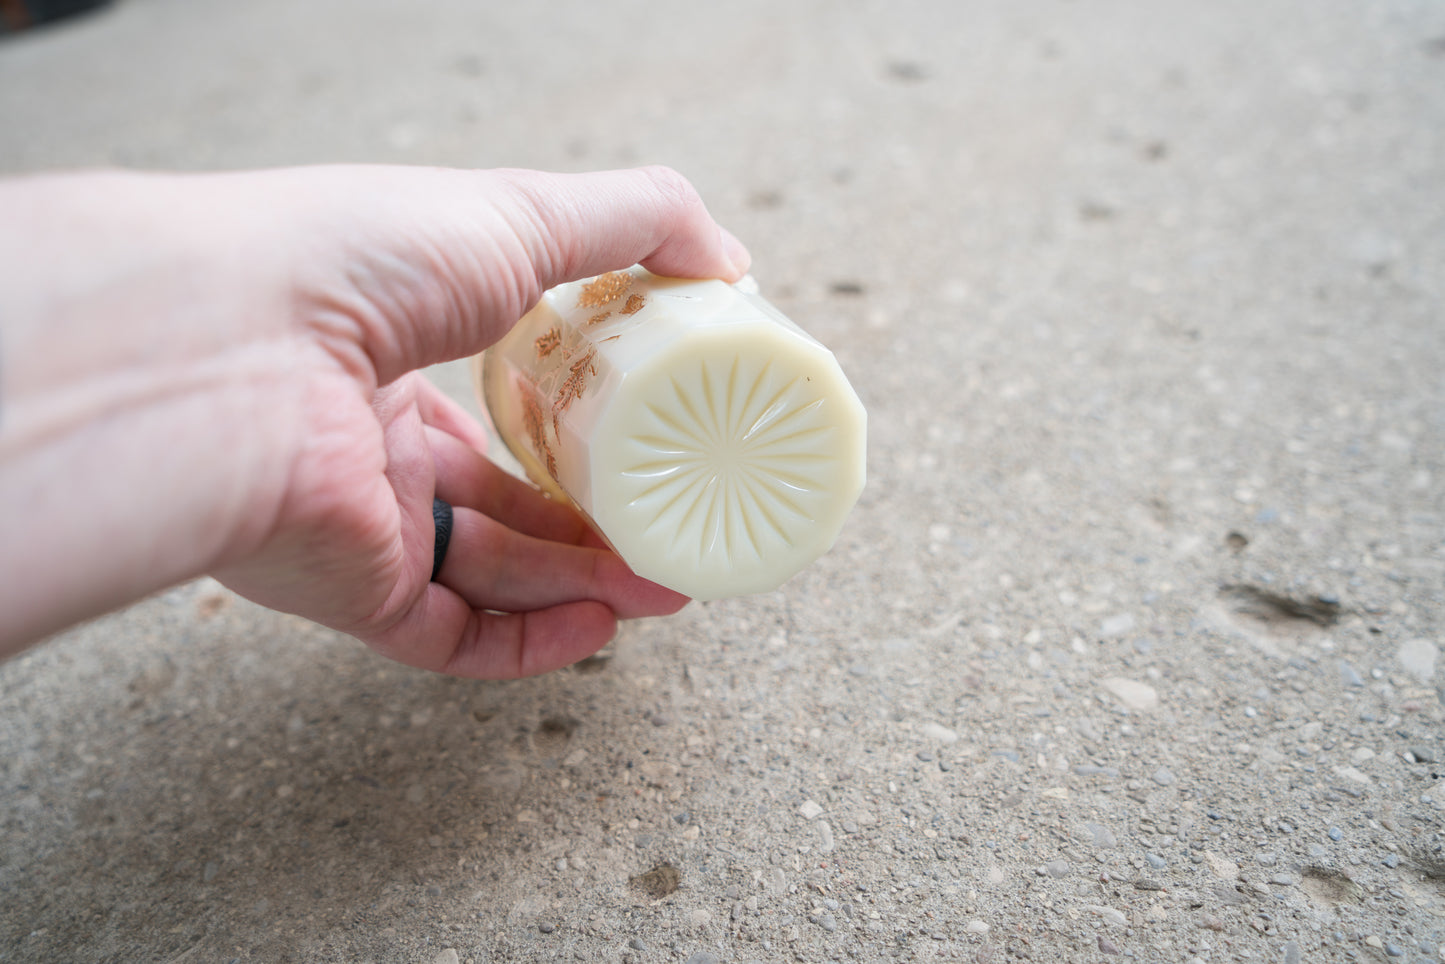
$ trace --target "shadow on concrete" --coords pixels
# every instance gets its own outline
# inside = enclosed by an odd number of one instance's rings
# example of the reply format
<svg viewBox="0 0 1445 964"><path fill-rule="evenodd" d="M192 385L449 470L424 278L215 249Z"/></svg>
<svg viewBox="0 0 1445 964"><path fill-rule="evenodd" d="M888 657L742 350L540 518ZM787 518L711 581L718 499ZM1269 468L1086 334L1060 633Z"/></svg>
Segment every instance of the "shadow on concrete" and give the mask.
<svg viewBox="0 0 1445 964"><path fill-rule="evenodd" d="M545 812L554 802L533 771L556 766L607 680L594 664L541 680L486 684L435 676L384 663L359 645L301 622L237 603L243 617L191 618L174 655L127 672L86 707L106 737L76 746L48 746L41 721L36 755L11 766L19 790L4 818L7 838L0 864L0 899L4 905L0 960L33 959L60 952L66 960L299 960L325 956L325 936L415 911L437 920L476 904L499 865L532 845L491 830L512 820L520 802ZM229 609L230 599L214 594L195 602L201 613L218 599ZM260 655L238 665L235 655L249 650Z"/></svg>

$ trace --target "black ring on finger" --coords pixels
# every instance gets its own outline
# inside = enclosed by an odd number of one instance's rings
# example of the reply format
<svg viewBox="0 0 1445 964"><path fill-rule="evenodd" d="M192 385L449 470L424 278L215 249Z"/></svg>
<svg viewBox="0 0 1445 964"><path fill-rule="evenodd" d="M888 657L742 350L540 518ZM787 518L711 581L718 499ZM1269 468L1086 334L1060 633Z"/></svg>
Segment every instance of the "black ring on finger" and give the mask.
<svg viewBox="0 0 1445 964"><path fill-rule="evenodd" d="M434 563L430 579L435 582L443 565L448 548L453 527L454 516L452 505L434 497L432 510L435 530Z"/></svg>

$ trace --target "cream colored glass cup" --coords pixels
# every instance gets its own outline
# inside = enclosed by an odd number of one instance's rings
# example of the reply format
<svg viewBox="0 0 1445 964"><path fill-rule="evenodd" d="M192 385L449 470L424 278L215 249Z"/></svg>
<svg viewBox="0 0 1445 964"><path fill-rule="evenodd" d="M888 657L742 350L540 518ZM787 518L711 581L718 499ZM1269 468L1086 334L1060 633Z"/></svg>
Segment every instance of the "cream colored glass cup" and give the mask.
<svg viewBox="0 0 1445 964"><path fill-rule="evenodd" d="M694 598L709 599L773 590L831 547L865 483L866 412L831 353L757 294L755 284L663 278L636 267L551 289L505 338L478 357L475 374L498 433L534 482L553 497L573 503L637 574Z"/></svg>

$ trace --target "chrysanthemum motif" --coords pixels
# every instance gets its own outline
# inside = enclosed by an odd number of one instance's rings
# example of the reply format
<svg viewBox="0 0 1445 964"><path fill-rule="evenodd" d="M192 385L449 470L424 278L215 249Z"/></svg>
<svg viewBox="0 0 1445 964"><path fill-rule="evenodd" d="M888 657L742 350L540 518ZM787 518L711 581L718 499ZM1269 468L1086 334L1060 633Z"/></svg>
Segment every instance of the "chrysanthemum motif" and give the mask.
<svg viewBox="0 0 1445 964"><path fill-rule="evenodd" d="M761 559L771 549L784 550L794 545L802 529L814 523L815 501L822 493L835 455L830 448L830 435L836 430L820 396L804 374L776 375L770 361L736 356L731 360L700 361L694 373L673 373L669 392L666 386L646 406L648 427L629 438L624 476L631 484L627 506L636 510L647 532L671 532L671 555L733 564L751 557Z"/></svg>

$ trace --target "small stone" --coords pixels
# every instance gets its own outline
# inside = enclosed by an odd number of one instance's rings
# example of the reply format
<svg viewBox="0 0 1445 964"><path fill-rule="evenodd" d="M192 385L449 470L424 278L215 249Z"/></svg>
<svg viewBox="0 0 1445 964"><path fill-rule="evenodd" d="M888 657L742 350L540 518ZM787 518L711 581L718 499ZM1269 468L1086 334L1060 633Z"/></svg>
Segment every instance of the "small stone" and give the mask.
<svg viewBox="0 0 1445 964"><path fill-rule="evenodd" d="M1403 957L1405 953L1404 948L1394 943L1386 943L1383 948L1387 956L1394 958Z"/></svg>
<svg viewBox="0 0 1445 964"><path fill-rule="evenodd" d="M1331 840L1337 842L1341 840L1343 836L1342 831L1337 827L1330 827L1327 832L1328 835Z"/></svg>
<svg viewBox="0 0 1445 964"><path fill-rule="evenodd" d="M650 721L654 727L663 727L669 725L671 721L669 717L664 714L659 713L655 713L650 717Z"/></svg>
<svg viewBox="0 0 1445 964"><path fill-rule="evenodd" d="M1120 703L1130 710L1143 711L1152 710L1160 704L1157 690L1148 684L1120 677L1111 677L1102 681L1101 685L1118 699Z"/></svg>
<svg viewBox="0 0 1445 964"><path fill-rule="evenodd" d="M916 757L920 762L932 762L934 759L934 755L930 752L926 750L921 750L917 752Z"/></svg>
<svg viewBox="0 0 1445 964"><path fill-rule="evenodd" d="M965 931L972 934L981 935L986 933L990 930L990 925L980 920L971 920L965 927Z"/></svg>
<svg viewBox="0 0 1445 964"><path fill-rule="evenodd" d="M1410 748L1409 752L1413 755L1417 763L1430 764L1436 764L1440 762L1438 752L1435 748L1426 746L1416 746Z"/></svg>
<svg viewBox="0 0 1445 964"><path fill-rule="evenodd" d="M1117 847L1117 841L1114 834L1106 827L1097 823L1090 822L1085 824L1085 829L1089 833L1092 844L1096 847L1107 849Z"/></svg>
<svg viewBox="0 0 1445 964"><path fill-rule="evenodd" d="M1342 685L1356 688L1365 686L1365 682L1356 669L1347 660L1340 660L1338 663L1339 678Z"/></svg>
<svg viewBox="0 0 1445 964"><path fill-rule="evenodd" d="M537 926L539 931L544 934L549 934L554 933L557 929L557 925L554 923L546 921L542 922L539 922Z"/></svg>
<svg viewBox="0 0 1445 964"><path fill-rule="evenodd" d="M1205 852L1204 857L1209 866L1212 873L1217 877L1224 880L1233 880L1239 877L1239 868L1237 864L1212 852Z"/></svg>
<svg viewBox="0 0 1445 964"><path fill-rule="evenodd" d="M950 772L953 768L952 763L946 760L938 760L938 767L941 772Z"/></svg>
<svg viewBox="0 0 1445 964"><path fill-rule="evenodd" d="M1357 768L1352 766L1335 766L1332 769L1335 774L1347 780L1364 785L1368 785L1372 783L1371 778L1366 774Z"/></svg>
<svg viewBox="0 0 1445 964"><path fill-rule="evenodd" d="M1168 864L1167 860L1161 856L1150 853L1145 855L1146 861L1152 869L1159 870L1167 868Z"/></svg>
<svg viewBox="0 0 1445 964"><path fill-rule="evenodd" d="M1364 943L1368 946L1378 949L1383 949L1383 941L1377 936L1371 935L1364 938Z"/></svg>
<svg viewBox="0 0 1445 964"><path fill-rule="evenodd" d="M686 959L686 964L721 964L719 956L706 951L697 951Z"/></svg>
<svg viewBox="0 0 1445 964"><path fill-rule="evenodd" d="M1117 955L1121 953L1119 947L1102 935L1097 935L1097 944L1101 953L1108 955Z"/></svg>
<svg viewBox="0 0 1445 964"><path fill-rule="evenodd" d="M824 813L824 808L814 800L810 799L804 802L798 809L800 815L809 820L815 819Z"/></svg>
<svg viewBox="0 0 1445 964"><path fill-rule="evenodd" d="M1123 613L1104 620L1100 627L1100 637L1109 638L1121 636L1131 631L1135 625L1135 619L1132 613Z"/></svg>
<svg viewBox="0 0 1445 964"><path fill-rule="evenodd" d="M1163 886L1160 882L1147 878L1140 878L1135 881L1134 885L1137 890L1144 891L1163 891Z"/></svg>
<svg viewBox="0 0 1445 964"><path fill-rule="evenodd" d="M1070 864L1066 861L1059 859L1057 860L1049 861L1044 868L1047 875L1057 879L1067 877L1071 871Z"/></svg>
<svg viewBox="0 0 1445 964"><path fill-rule="evenodd" d="M1427 639L1412 639L1401 645L1397 653L1398 660L1405 669L1423 683L1432 683L1438 656L1438 648Z"/></svg>
<svg viewBox="0 0 1445 964"><path fill-rule="evenodd" d="M958 741L959 737L958 732L932 721L922 724L919 731L925 736L943 743L953 743Z"/></svg>
<svg viewBox="0 0 1445 964"><path fill-rule="evenodd" d="M1394 854L1387 854L1383 860L1383 864L1387 867L1392 869L1398 867L1400 862L1398 856Z"/></svg>
<svg viewBox="0 0 1445 964"><path fill-rule="evenodd" d="M1084 909L1089 911L1112 923L1122 926L1127 925L1128 919L1124 913L1114 908L1105 906L1095 905L1085 905Z"/></svg>
<svg viewBox="0 0 1445 964"><path fill-rule="evenodd" d="M1295 942L1290 941L1283 946L1283 960L1284 964L1301 964L1302 958L1302 952L1300 946Z"/></svg>
<svg viewBox="0 0 1445 964"><path fill-rule="evenodd" d="M644 952L648 950L648 944L640 938L634 937L629 940L628 945L631 949Z"/></svg>
<svg viewBox="0 0 1445 964"><path fill-rule="evenodd" d="M1152 774L1153 781L1162 786L1169 786L1175 782L1175 775L1166 767L1161 767Z"/></svg>
<svg viewBox="0 0 1445 964"><path fill-rule="evenodd" d="M836 932L838 926L835 918L830 914L824 913L810 916L810 921L826 932L831 933Z"/></svg>
<svg viewBox="0 0 1445 964"><path fill-rule="evenodd" d="M460 960L458 952L453 948L448 947L442 950L433 958L431 964L460 964Z"/></svg>

